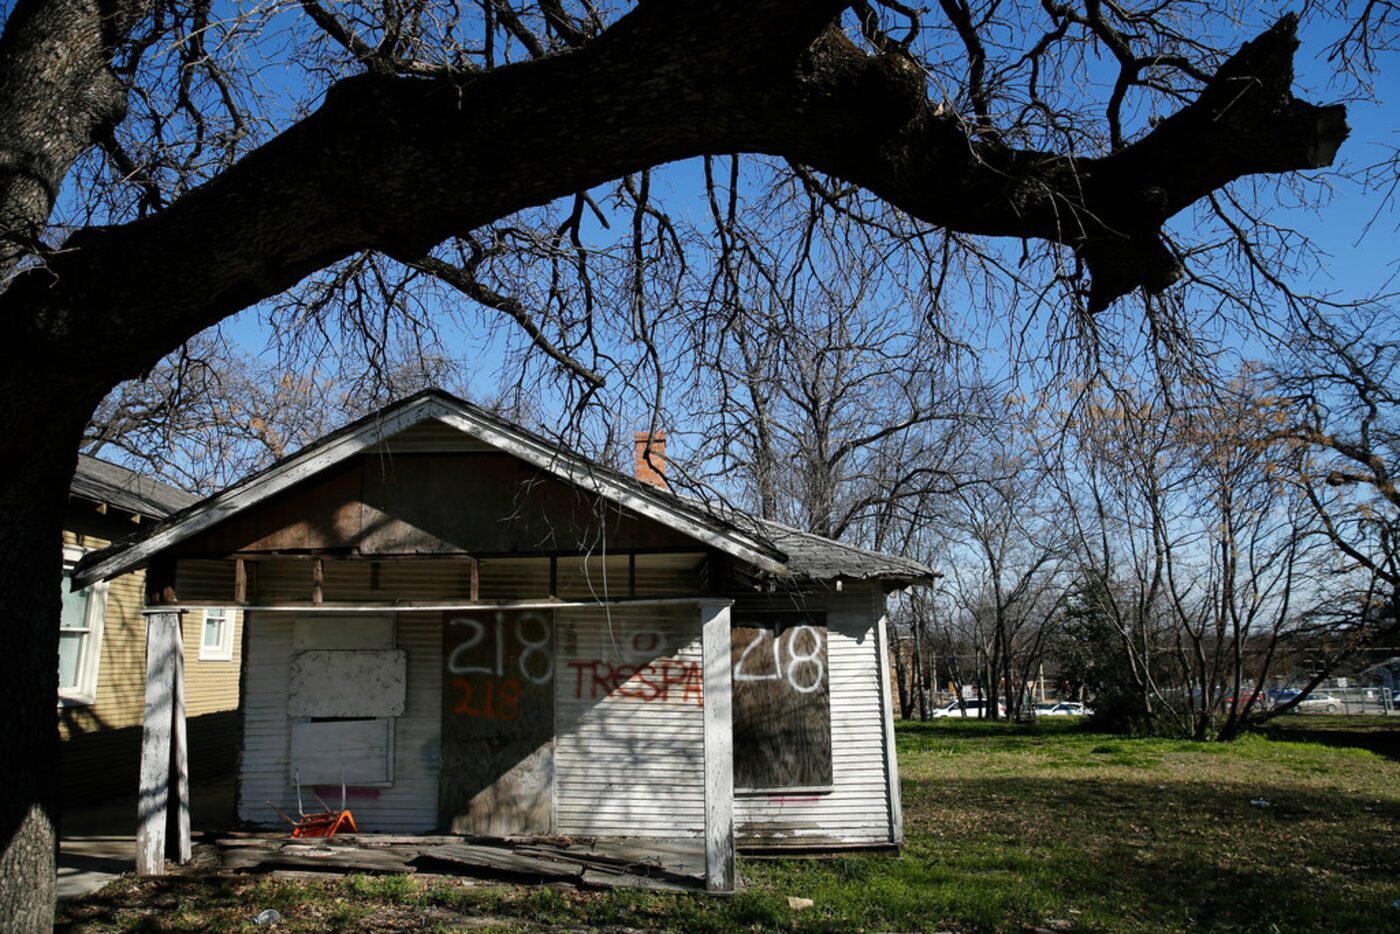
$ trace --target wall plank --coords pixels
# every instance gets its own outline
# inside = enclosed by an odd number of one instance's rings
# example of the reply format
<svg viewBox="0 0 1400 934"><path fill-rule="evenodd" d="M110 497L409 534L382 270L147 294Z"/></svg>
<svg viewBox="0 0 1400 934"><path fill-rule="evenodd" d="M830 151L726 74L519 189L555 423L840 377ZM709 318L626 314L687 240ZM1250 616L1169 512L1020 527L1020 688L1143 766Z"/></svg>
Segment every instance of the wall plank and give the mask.
<svg viewBox="0 0 1400 934"><path fill-rule="evenodd" d="M442 703L443 742L440 814L444 825L453 832L489 835L551 834L554 824L554 734L555 624L552 612L531 610L444 614L443 624L444 689Z"/></svg>
<svg viewBox="0 0 1400 934"><path fill-rule="evenodd" d="M667 837L703 835L705 829L703 682L699 617L694 606L559 610L559 672L556 681L558 736L556 747L558 832L564 834Z"/></svg>

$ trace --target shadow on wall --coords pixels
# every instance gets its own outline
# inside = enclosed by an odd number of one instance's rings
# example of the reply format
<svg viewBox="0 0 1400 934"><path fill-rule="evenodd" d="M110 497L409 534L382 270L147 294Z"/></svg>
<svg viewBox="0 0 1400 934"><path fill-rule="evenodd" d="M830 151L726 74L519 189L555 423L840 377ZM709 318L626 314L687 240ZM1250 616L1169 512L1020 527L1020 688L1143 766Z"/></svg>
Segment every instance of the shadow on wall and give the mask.
<svg viewBox="0 0 1400 934"><path fill-rule="evenodd" d="M138 726L109 729L84 707L59 709L59 718L69 731L68 738L60 743L60 800L64 807L138 793L142 728ZM204 781L233 775L242 741L242 712L236 709L188 717L187 724L191 781Z"/></svg>

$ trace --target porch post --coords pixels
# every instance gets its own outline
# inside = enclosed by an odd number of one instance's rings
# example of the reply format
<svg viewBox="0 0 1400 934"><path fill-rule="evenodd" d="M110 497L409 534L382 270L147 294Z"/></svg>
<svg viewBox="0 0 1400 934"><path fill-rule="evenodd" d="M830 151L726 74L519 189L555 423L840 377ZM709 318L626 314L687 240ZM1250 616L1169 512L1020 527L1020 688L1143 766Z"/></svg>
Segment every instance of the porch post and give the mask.
<svg viewBox="0 0 1400 934"><path fill-rule="evenodd" d="M904 838L902 816L902 808L893 717L893 707L890 680L890 646L886 608L886 595L878 594L875 598L878 602L876 609L878 613L877 628L877 669L879 679L886 760L885 772L889 810L890 841L897 846L902 845Z"/></svg>
<svg viewBox="0 0 1400 934"><path fill-rule="evenodd" d="M176 838L172 854L181 864L190 860L191 848L184 685L182 620L183 610L161 605L142 611L146 621L146 674L136 848L136 868L139 875L162 875L167 846L166 835L170 804L175 804Z"/></svg>
<svg viewBox="0 0 1400 934"><path fill-rule="evenodd" d="M697 603L702 627L705 802L705 870L706 890L712 892L732 892L736 885L733 763L730 600L703 600Z"/></svg>

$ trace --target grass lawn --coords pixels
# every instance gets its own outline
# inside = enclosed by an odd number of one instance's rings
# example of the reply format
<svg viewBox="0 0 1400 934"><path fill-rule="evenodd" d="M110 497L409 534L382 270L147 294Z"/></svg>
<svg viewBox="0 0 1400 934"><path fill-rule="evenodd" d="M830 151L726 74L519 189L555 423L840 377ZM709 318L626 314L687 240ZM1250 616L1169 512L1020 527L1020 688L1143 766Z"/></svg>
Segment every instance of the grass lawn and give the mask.
<svg viewBox="0 0 1400 934"><path fill-rule="evenodd" d="M1399 718L1293 718L1271 735L1307 741L1251 736L1229 745L1126 738L1083 732L1070 721L1031 727L946 720L898 727L907 844L900 857L865 856L812 860L740 860L747 890L729 898L486 886L400 876L307 881L246 877L119 882L86 899L61 906L60 922L73 930L213 931L247 929L258 910L273 906L284 916L276 931L589 928L696 930L1263 930L1400 930L1400 797ZM792 911L787 896L812 898L815 907Z"/></svg>

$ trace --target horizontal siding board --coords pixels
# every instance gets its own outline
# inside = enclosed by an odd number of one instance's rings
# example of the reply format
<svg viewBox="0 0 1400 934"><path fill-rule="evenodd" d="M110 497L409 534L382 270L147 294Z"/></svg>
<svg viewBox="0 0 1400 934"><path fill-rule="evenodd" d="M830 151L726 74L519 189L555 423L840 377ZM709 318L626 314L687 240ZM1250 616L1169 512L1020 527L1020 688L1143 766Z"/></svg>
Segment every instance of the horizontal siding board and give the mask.
<svg viewBox="0 0 1400 934"><path fill-rule="evenodd" d="M556 802L558 831L563 834L610 836L698 836L704 829L703 724L698 692L670 686L665 697L643 700L616 692L604 694L592 679L592 671L671 666L673 672L689 671L679 666L695 666L696 676L701 659L699 617L693 606L603 609L574 609L559 611L560 677L556 679ZM620 686L635 695L650 695L635 675ZM570 663L591 666L580 679Z"/></svg>
<svg viewBox="0 0 1400 934"><path fill-rule="evenodd" d="M396 620L396 647L407 655L407 686L404 715L395 719L392 784L353 797L350 805L359 827L366 832L419 833L437 829L441 644L440 617L434 614L402 614ZM288 681L295 613L250 611L246 631L249 664L245 692L245 742L240 773L239 818L261 826L275 826L277 819L265 802L270 800L291 814L296 808L296 796L291 774ZM303 788L304 803L310 801L310 789Z"/></svg>
<svg viewBox="0 0 1400 934"><path fill-rule="evenodd" d="M698 679L701 654L698 612L690 605L561 609L557 611L555 702L555 808L558 833L589 836L699 836L704 830L703 723L699 684L684 684L691 665ZM884 597L857 591L809 599L807 608L828 613L833 775L832 790L816 795L741 795L735 800L739 843L771 845L878 844L891 840L875 625ZM436 828L440 748L441 614L405 613L398 615L396 647L408 652L407 707L396 726L393 784L374 799L354 799L351 806L364 829L408 833ZM255 611L244 713L247 722L240 815L262 825L276 820L263 802L269 798L288 810L296 806L288 759L287 679L293 614ZM500 563L490 577L503 587L513 576L537 586L544 576L540 561ZM453 587L451 574L424 573L419 588L393 593L412 600ZM300 588L309 578L305 562L261 562L300 566L280 578L277 570L259 580L290 581ZM666 698L640 699L656 692L663 666L670 665ZM693 568L678 560L668 571L693 575ZM368 574L368 562L356 562L358 573ZM609 561L609 588L617 566Z"/></svg>
<svg viewBox="0 0 1400 934"><path fill-rule="evenodd" d="M204 602L217 606L232 602L234 598L235 576L235 565L234 561L207 559L178 559L176 563L175 591L180 600L188 602Z"/></svg>

